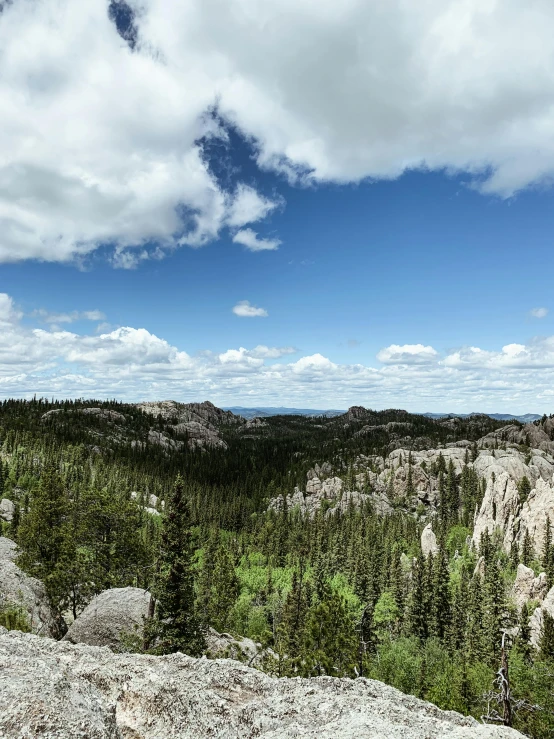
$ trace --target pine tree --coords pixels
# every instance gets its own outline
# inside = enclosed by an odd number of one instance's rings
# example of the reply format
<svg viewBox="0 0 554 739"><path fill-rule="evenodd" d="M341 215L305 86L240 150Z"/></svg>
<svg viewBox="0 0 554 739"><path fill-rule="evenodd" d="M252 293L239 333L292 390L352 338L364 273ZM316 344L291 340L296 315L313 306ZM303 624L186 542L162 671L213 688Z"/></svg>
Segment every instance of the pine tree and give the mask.
<svg viewBox="0 0 554 739"><path fill-rule="evenodd" d="M211 625L220 632L228 630L231 611L239 595L240 586L231 555L224 547L220 547L217 551L215 560L212 585L211 590L212 598L210 606Z"/></svg>
<svg viewBox="0 0 554 739"><path fill-rule="evenodd" d="M518 489L521 503L525 503L532 489L531 484L527 476L523 476L518 484Z"/></svg>
<svg viewBox="0 0 554 739"><path fill-rule="evenodd" d="M521 560L523 564L529 567L531 563L534 558L535 554L532 540L528 529L526 529L523 540L521 551Z"/></svg>
<svg viewBox="0 0 554 739"><path fill-rule="evenodd" d="M412 586L410 596L408 603L407 624L408 634L413 634L421 640L425 640L428 636L429 596L425 565L425 561L420 550L417 559L413 560L412 571Z"/></svg>
<svg viewBox="0 0 554 739"><path fill-rule="evenodd" d="M491 667L497 661L502 632L506 624L506 603L504 587L497 558L493 556L485 569L484 594L484 634L487 653Z"/></svg>
<svg viewBox="0 0 554 739"><path fill-rule="evenodd" d="M518 632L515 646L524 659L527 663L531 663L532 648L530 642L531 635L530 622L530 615L528 606L526 602L523 603L520 614L518 624Z"/></svg>
<svg viewBox="0 0 554 739"><path fill-rule="evenodd" d="M458 485L454 465L452 459L449 460L446 484L446 492L448 515L451 520L456 520L458 515L459 505Z"/></svg>
<svg viewBox="0 0 554 739"><path fill-rule="evenodd" d="M306 586L296 569L293 573L291 589L288 594L283 605L276 646L280 659L280 676L297 674L300 667L303 655L304 631L306 627L306 617L309 605L307 598Z"/></svg>
<svg viewBox="0 0 554 739"><path fill-rule="evenodd" d="M554 619L544 608L542 612L543 618L542 627L539 645L539 651L541 659L546 660L550 660L554 659Z"/></svg>
<svg viewBox="0 0 554 739"><path fill-rule="evenodd" d="M353 676L357 658L358 642L353 622L350 616L344 599L339 595L328 590L323 600L313 606L308 614L303 647L303 675L308 676L326 675L345 676Z"/></svg>
<svg viewBox="0 0 554 739"><path fill-rule="evenodd" d="M189 504L185 495L183 479L179 477L176 482L164 517L158 565L158 574L152 589L156 604L155 617L145 626L150 633L149 641L155 653L162 654L181 651L192 656L199 656L205 648L204 634L196 614L193 573L191 563L192 552L191 527Z"/></svg>
<svg viewBox="0 0 554 739"><path fill-rule="evenodd" d="M32 497L29 511L23 518L19 526L18 541L21 553L17 563L26 571L43 581L49 591L49 579L58 564L67 534L67 523L69 512L69 504L60 475L52 465L43 470L38 489ZM59 594L50 589L50 597L57 600Z"/></svg>
<svg viewBox="0 0 554 739"><path fill-rule="evenodd" d="M434 559L431 586L430 613L430 625L429 632L431 636L435 636L442 639L446 636L450 621L451 615L451 602L449 588L449 576L447 555L442 545Z"/></svg>

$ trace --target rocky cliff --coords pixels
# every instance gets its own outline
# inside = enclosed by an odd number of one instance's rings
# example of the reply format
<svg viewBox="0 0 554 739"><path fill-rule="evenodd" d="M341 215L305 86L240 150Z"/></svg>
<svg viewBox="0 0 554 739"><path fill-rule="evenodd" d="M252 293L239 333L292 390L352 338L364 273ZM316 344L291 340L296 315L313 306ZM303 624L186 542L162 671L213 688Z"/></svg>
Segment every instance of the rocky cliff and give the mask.
<svg viewBox="0 0 554 739"><path fill-rule="evenodd" d="M194 659L180 654L163 657L113 654L109 649L71 644L0 629L0 737L116 739L213 739L317 737L321 739L338 739L358 736L371 739L515 739L523 735L511 729L484 725L453 712L446 712L376 681L362 679L354 680L325 677L309 679L275 679L231 660Z"/></svg>

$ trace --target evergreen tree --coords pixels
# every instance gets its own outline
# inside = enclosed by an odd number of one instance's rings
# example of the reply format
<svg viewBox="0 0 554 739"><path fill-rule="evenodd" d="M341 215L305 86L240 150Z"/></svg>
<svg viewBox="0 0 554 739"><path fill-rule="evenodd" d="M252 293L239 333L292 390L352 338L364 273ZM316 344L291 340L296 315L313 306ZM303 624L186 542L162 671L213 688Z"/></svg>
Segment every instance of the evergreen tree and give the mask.
<svg viewBox="0 0 554 739"><path fill-rule="evenodd" d="M303 671L306 676L327 675L346 676L353 676L356 662L358 645L353 622L343 598L339 595L328 590L323 599L312 607L308 615L303 647L304 659L304 666Z"/></svg>
<svg viewBox="0 0 554 739"><path fill-rule="evenodd" d="M529 567L531 563L534 558L535 554L532 540L528 529L526 529L523 540L522 544L521 553L521 560L523 564Z"/></svg>
<svg viewBox="0 0 554 739"><path fill-rule="evenodd" d="M193 573L191 564L192 548L189 504L185 494L183 480L179 477L175 484L164 519L158 563L158 573L152 589L156 604L155 616L146 626L153 651L159 654L165 654L178 651L194 656L200 655L205 647L204 635L196 614Z"/></svg>
<svg viewBox="0 0 554 739"><path fill-rule="evenodd" d="M38 488L31 499L30 508L19 525L18 542L21 552L17 562L23 569L44 582L48 593L53 602L57 607L61 595L52 576L59 563L68 533L69 502L65 493L61 476L52 465L43 470Z"/></svg>
<svg viewBox="0 0 554 739"><path fill-rule="evenodd" d="M541 659L546 660L550 660L554 659L554 619L544 608L542 612L543 618L542 627L539 645L539 651Z"/></svg>
<svg viewBox="0 0 554 739"><path fill-rule="evenodd" d="M487 656L492 667L498 659L498 652L504 628L506 624L506 615L507 607L504 588L497 559L494 555L486 566L485 570L484 593L484 636L487 647Z"/></svg>
<svg viewBox="0 0 554 739"><path fill-rule="evenodd" d="M232 609L238 597L240 588L233 561L229 551L221 546L217 551L215 560L211 593L212 597L209 610L211 618L211 624L218 632L226 631L229 627L229 621Z"/></svg>
<svg viewBox="0 0 554 739"><path fill-rule="evenodd" d="M530 643L531 633L530 624L529 620L530 616L528 605L524 601L520 614L518 624L518 632L515 646L526 662L531 663L532 648Z"/></svg>
<svg viewBox="0 0 554 739"><path fill-rule="evenodd" d="M412 634L422 640L426 639L428 635L429 597L427 578L426 573L425 562L423 555L420 551L416 560L414 560L412 567L412 586L408 606L407 624L408 634Z"/></svg>

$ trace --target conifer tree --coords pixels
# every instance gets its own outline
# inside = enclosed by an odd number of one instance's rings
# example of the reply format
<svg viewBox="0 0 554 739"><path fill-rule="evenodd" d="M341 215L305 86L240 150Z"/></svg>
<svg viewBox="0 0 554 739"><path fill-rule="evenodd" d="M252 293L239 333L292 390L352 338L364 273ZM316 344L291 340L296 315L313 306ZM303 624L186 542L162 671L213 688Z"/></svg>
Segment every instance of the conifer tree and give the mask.
<svg viewBox="0 0 554 739"><path fill-rule="evenodd" d="M498 658L498 651L503 630L506 625L506 603L504 587L497 558L493 555L485 569L484 594L484 636L487 647L487 656L492 667Z"/></svg>
<svg viewBox="0 0 554 739"><path fill-rule="evenodd" d="M428 634L429 602L429 596L425 565L425 561L423 555L420 551L412 566L412 586L408 606L407 624L408 634L413 634L421 640L425 640Z"/></svg>
<svg viewBox="0 0 554 739"><path fill-rule="evenodd" d="M211 601L209 610L211 617L211 625L220 632L228 629L231 612L239 594L240 587L232 558L228 550L221 546L217 551L214 566L213 579L211 589Z"/></svg>
<svg viewBox="0 0 554 739"><path fill-rule="evenodd" d="M303 671L306 676L328 675L345 676L353 676L357 658L358 642L353 623L344 600L339 594L331 592L329 588L321 601L312 606L308 615L303 648Z"/></svg>
<svg viewBox="0 0 554 739"><path fill-rule="evenodd" d="M146 626L150 633L149 641L155 653L162 654L181 651L192 656L199 656L205 648L204 634L196 614L194 584L191 562L192 553L191 526L189 504L185 494L183 479L179 477L174 486L173 493L169 500L163 523L157 575L152 591L156 601L155 617Z"/></svg>
<svg viewBox="0 0 554 739"><path fill-rule="evenodd" d="M528 529L526 529L523 540L522 544L521 553L521 560L523 564L529 567L531 563L534 558L535 554L532 540Z"/></svg>
<svg viewBox="0 0 554 739"><path fill-rule="evenodd" d="M430 615L430 635L443 639L447 633L449 626L451 615L451 602L449 588L449 576L447 556L443 546L441 545L437 554L434 559L431 586Z"/></svg>
<svg viewBox="0 0 554 739"><path fill-rule="evenodd" d="M542 613L543 617L542 627L539 645L539 651L541 659L546 660L550 660L554 659L554 619L544 608Z"/></svg>
<svg viewBox="0 0 554 739"><path fill-rule="evenodd" d="M518 624L518 631L515 646L526 662L531 663L532 648L530 643L531 633L530 624L529 620L530 616L528 605L524 601L520 614Z"/></svg>

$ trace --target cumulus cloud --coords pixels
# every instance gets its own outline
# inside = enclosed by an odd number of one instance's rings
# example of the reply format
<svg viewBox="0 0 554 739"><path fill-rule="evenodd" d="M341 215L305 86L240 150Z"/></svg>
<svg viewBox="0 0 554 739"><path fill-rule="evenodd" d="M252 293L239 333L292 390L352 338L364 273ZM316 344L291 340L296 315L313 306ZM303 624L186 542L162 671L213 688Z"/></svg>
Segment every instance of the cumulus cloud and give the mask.
<svg viewBox="0 0 554 739"><path fill-rule="evenodd" d="M101 244L115 244L114 265L134 267L155 243L162 253L179 245L198 247L217 237L223 228L238 229L243 244L252 249L275 249L277 239L262 239L244 226L269 215L276 205L245 183L224 188L209 168L202 142L208 138L229 141L224 125L230 123L254 145L258 167L285 173L292 182L355 182L367 178L394 178L413 168L468 172L479 190L506 196L532 184L550 183L554 172L554 89L552 85L551 41L554 31L554 14L550 0L535 0L531 10L521 3L432 0L425 3L319 0L188 0L127 0L135 14L133 32L122 39L109 16L105 0L22 0L4 5L0 18L1 77L0 82L0 135L4 151L0 168L0 262L28 259L59 261L84 258Z"/></svg>
<svg viewBox="0 0 554 739"><path fill-rule="evenodd" d="M251 305L248 300L244 300L238 302L232 309L234 314L240 317L267 317L268 313L265 309L261 308Z"/></svg>
<svg viewBox="0 0 554 739"><path fill-rule="evenodd" d="M52 313L44 309L37 309L31 314L33 317L37 317L47 323L56 324L68 324L79 320L96 321L103 321L106 317L104 313L98 310L84 311L72 311L68 313Z"/></svg>
<svg viewBox="0 0 554 739"><path fill-rule="evenodd" d="M381 350L377 355L378 360L386 364L406 364L427 363L434 360L438 357L438 352L431 346L425 346L421 344L405 345L398 345L394 344Z"/></svg>
<svg viewBox="0 0 554 739"><path fill-rule="evenodd" d="M539 308L534 308L530 311L530 315L535 318L539 318L540 319L546 317L548 313L548 309L544 307L537 307Z"/></svg>
<svg viewBox="0 0 554 739"><path fill-rule="evenodd" d="M256 222L265 218L280 204L280 201L273 201L260 195L256 190L251 187L244 184L239 184L234 198L230 206L226 222L228 226L240 228L246 224Z"/></svg>
<svg viewBox="0 0 554 739"><path fill-rule="evenodd" d="M257 233L249 228L238 231L233 238L233 242L243 245L250 251L256 251L277 250L281 243L280 239L269 239L259 238Z"/></svg>
<svg viewBox="0 0 554 739"><path fill-rule="evenodd" d="M423 362L408 362L405 357L421 354L422 350L390 349L379 366L337 363L319 352L290 361L295 348L261 345L192 355L142 327L121 327L96 335L52 328L31 327L8 295L0 294L0 397L31 397L36 394L51 397L116 397L129 401L166 398L189 401L208 398L221 405L251 404L323 407L346 407L356 404L377 408L404 407L409 410L488 411L552 411L554 379L554 336L531 339L526 344L512 343L499 349L472 347L461 348L442 356L436 353Z"/></svg>

